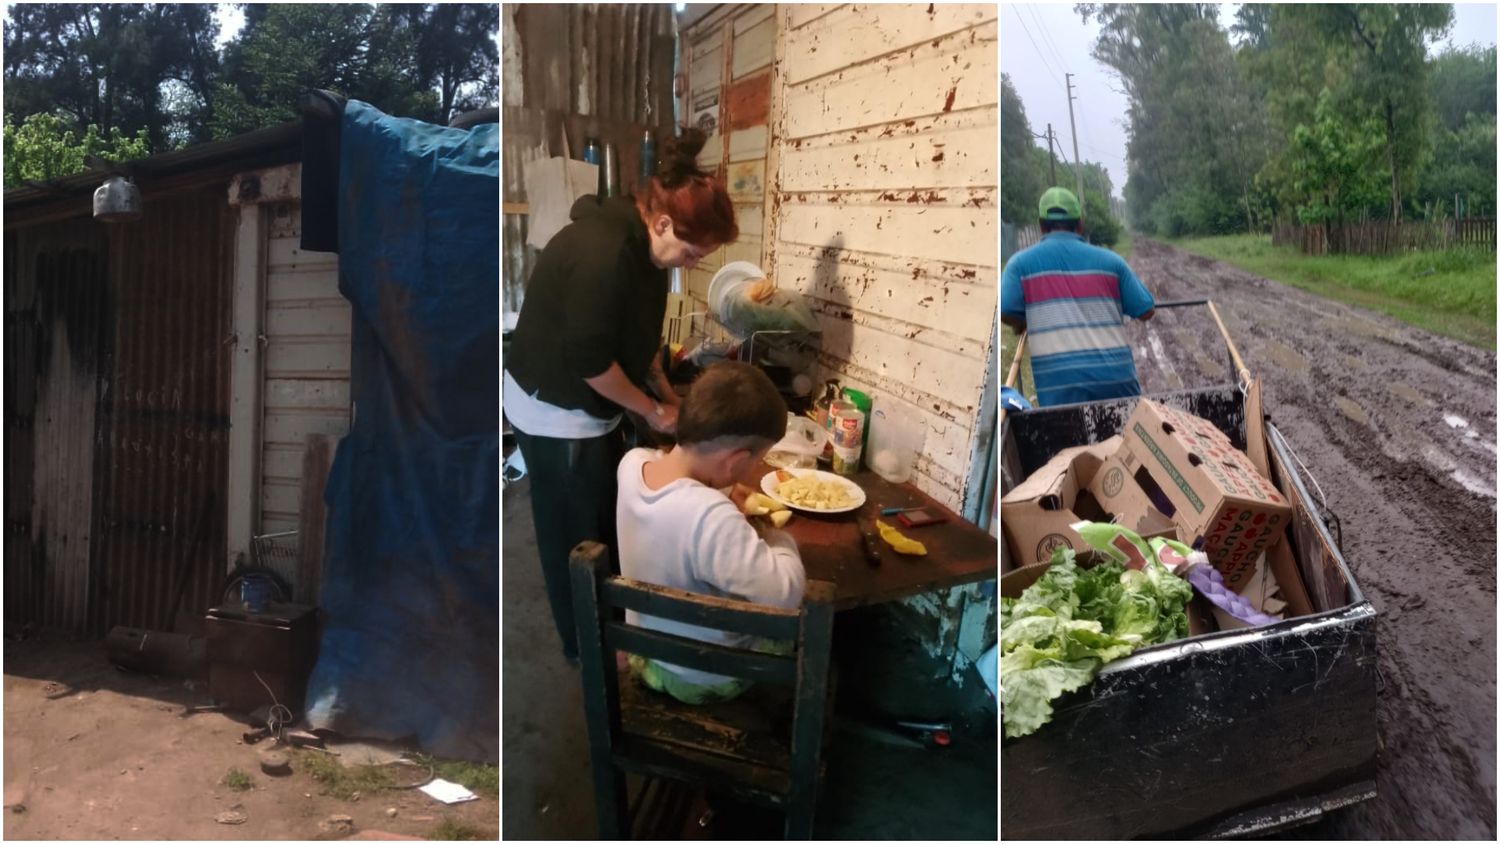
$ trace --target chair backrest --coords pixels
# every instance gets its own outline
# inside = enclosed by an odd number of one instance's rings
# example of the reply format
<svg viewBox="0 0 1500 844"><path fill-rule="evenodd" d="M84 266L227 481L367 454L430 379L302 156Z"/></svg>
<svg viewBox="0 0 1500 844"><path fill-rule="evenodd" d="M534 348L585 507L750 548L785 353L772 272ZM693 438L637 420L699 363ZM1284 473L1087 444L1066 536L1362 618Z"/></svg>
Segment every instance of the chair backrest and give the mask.
<svg viewBox="0 0 1500 844"><path fill-rule="evenodd" d="M807 583L802 609L786 609L709 596L632 580L611 574L606 546L586 541L573 550L571 561L575 614L580 630L580 659L587 668L586 647L596 647L605 669L613 668L612 652L619 650L660 661L717 674L796 687L801 664L810 659L820 660L826 670L828 655L815 652L831 642L833 584L815 581ZM735 648L654 630L616 619L616 608L717 630L794 643L792 653L785 655Z"/></svg>
<svg viewBox="0 0 1500 844"><path fill-rule="evenodd" d="M612 575L607 547L587 540L571 551L570 565L591 757L596 779L596 800L600 805L601 836L617 837L622 827L604 812L604 805L624 805L623 779L601 787L599 778L616 766L613 751L622 736L618 679L614 652L618 650L708 672L794 687L790 774L792 791L803 797L789 805L789 829L800 830L798 837L810 836L830 670L835 586L828 582L808 581L801 609L791 610L702 595L640 582ZM733 648L632 625L616 618L615 609L629 609L648 615L718 630L793 642L790 656Z"/></svg>

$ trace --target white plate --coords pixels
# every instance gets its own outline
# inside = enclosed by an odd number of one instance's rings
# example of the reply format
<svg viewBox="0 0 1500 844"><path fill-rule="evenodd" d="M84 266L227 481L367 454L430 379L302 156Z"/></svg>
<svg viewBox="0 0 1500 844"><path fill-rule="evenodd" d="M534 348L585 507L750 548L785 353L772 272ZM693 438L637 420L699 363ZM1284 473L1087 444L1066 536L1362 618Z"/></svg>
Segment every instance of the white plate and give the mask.
<svg viewBox="0 0 1500 844"><path fill-rule="evenodd" d="M793 503L782 498L777 494L776 490L780 483L775 472L769 473L762 478L761 485L762 491L771 498L792 509L810 513L842 513L856 510L866 502L865 492L857 484L845 477L825 471L804 468L782 470L798 477L813 475L819 480L836 482L845 488L854 500L854 505L833 509L819 509Z"/></svg>

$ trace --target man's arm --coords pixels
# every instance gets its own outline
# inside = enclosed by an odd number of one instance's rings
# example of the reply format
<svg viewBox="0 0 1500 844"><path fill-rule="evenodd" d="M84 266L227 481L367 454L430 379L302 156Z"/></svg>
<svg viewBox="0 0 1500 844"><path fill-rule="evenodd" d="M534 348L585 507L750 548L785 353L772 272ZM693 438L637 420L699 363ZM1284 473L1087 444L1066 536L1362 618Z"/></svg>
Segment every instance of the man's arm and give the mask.
<svg viewBox="0 0 1500 844"><path fill-rule="evenodd" d="M1141 322L1149 321L1154 315L1155 312L1154 307L1137 318Z"/></svg>

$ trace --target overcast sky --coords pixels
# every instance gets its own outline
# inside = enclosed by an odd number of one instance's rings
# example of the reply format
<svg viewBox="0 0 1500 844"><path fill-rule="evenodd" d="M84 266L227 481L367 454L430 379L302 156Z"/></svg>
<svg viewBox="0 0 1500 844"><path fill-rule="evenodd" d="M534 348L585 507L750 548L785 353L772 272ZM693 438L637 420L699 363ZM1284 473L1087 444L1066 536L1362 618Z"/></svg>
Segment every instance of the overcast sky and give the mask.
<svg viewBox="0 0 1500 844"><path fill-rule="evenodd" d="M1071 160L1073 153L1064 73L1073 73L1079 154L1084 161L1100 161L1109 171L1115 194L1121 196L1126 178L1125 149L1125 99L1118 80L1089 54L1100 29L1096 18L1085 25L1069 3L1000 6L1000 62L1002 71L1009 76L1023 102L1033 131L1041 135L1050 121L1062 145L1065 157ZM1449 36L1432 48L1434 53L1451 44L1496 45L1496 4L1456 4L1455 23ZM1222 4L1220 19L1226 30L1232 23L1239 4Z"/></svg>

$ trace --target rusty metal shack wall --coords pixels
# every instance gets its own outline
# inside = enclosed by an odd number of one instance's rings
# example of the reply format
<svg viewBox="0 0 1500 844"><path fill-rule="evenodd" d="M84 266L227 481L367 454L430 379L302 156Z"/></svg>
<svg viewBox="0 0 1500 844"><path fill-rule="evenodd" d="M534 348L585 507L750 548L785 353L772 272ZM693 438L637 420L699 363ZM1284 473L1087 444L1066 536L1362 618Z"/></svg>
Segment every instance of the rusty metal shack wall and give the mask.
<svg viewBox="0 0 1500 844"><path fill-rule="evenodd" d="M765 266L764 203L776 26L775 5L720 5L695 18L682 32L681 45L685 98L682 111L685 121L710 135L699 157L699 166L723 179L736 210L740 233L738 240L706 256L694 269L685 272L684 291L669 298L667 319L708 310L707 289L713 275L728 262L746 261Z"/></svg>
<svg viewBox="0 0 1500 844"><path fill-rule="evenodd" d="M202 615L222 582L226 502L230 273L230 217L220 184L147 200L142 220L108 227L86 217L5 229L5 313L4 396L6 422L4 571L6 625L30 625L99 634L116 624L171 630L178 610Z"/></svg>
<svg viewBox="0 0 1500 844"><path fill-rule="evenodd" d="M615 143L622 189L633 189L639 168L639 144L648 125L662 138L672 131L675 34L672 4L505 5L502 10L503 126L502 138L503 208L502 310L506 314L518 314L538 251L527 246L527 201L523 180L525 163L537 157L564 156L564 137L570 157L581 160L587 136Z"/></svg>

